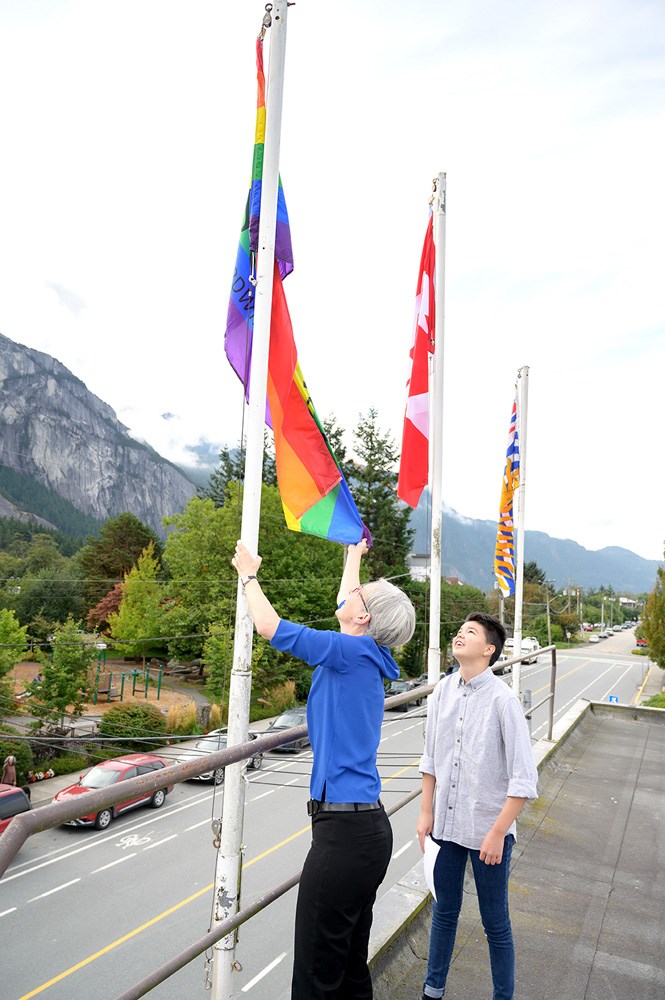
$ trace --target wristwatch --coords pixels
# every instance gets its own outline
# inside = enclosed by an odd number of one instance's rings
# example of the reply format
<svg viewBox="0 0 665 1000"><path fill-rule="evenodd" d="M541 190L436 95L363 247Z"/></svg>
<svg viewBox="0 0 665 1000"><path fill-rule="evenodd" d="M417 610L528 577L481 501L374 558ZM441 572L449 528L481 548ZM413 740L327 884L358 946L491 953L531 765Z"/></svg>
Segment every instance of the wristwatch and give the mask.
<svg viewBox="0 0 665 1000"><path fill-rule="evenodd" d="M253 574L249 574L244 580L241 576L241 582L244 590L245 586L246 588L247 583L251 581L252 580L257 580L257 576Z"/></svg>

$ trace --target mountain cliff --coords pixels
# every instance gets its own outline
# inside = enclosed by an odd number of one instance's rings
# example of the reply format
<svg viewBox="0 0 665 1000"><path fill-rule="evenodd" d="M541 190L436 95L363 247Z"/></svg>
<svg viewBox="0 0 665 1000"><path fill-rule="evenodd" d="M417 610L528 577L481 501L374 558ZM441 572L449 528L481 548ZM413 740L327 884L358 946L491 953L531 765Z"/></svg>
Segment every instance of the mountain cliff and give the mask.
<svg viewBox="0 0 665 1000"><path fill-rule="evenodd" d="M18 344L0 334L0 464L56 494L84 514L100 521L127 511L162 533L162 518L181 510L195 491L194 485L174 466L149 447L131 438L110 407L96 396L62 364L48 355Z"/></svg>

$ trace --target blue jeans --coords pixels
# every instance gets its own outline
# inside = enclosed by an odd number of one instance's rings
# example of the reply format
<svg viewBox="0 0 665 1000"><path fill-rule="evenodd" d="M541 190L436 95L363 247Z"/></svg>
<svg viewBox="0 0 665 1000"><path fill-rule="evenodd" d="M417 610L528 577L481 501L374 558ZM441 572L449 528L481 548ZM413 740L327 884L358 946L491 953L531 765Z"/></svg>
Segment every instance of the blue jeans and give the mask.
<svg viewBox="0 0 665 1000"><path fill-rule="evenodd" d="M483 926L488 941L493 984L493 1000L514 1000L514 946L508 907L508 879L514 836L508 835L505 839L501 864L489 866L479 859L479 851L466 848L449 841L435 841L441 846L435 864L434 877L437 899L432 905L432 919L429 956L424 991L426 997L439 998L444 996L447 976L453 952L459 915L462 906L464 875L468 856L470 856Z"/></svg>

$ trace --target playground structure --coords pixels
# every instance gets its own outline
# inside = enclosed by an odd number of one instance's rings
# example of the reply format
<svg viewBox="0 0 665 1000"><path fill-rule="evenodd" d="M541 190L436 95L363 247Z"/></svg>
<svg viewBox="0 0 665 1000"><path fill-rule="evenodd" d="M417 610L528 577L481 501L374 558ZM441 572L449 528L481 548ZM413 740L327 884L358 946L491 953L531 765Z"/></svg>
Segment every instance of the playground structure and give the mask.
<svg viewBox="0 0 665 1000"><path fill-rule="evenodd" d="M131 695L136 697L137 689L147 700L151 673L154 669L149 661L143 668L135 668L129 671L123 670L102 670L102 656L98 660L93 688L93 696L92 703L96 706L99 696L106 695L107 703L116 698L122 702L126 692L129 696L129 681L131 678ZM157 675L155 679L157 687L155 699L160 700L163 671L163 665L159 663L157 669Z"/></svg>

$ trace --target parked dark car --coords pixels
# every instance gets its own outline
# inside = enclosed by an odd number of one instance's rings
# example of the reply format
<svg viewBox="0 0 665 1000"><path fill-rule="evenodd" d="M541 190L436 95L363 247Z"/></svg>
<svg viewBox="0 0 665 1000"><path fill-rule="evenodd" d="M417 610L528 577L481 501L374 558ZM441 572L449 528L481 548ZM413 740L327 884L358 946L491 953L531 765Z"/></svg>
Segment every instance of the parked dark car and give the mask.
<svg viewBox="0 0 665 1000"><path fill-rule="evenodd" d="M287 710L274 720L263 735L273 734L279 731L287 730L306 723L307 721L306 707L299 707ZM310 741L307 735L297 740L285 744L275 749L279 751L296 751L309 745Z"/></svg>
<svg viewBox="0 0 665 1000"><path fill-rule="evenodd" d="M17 786L0 783L0 833L2 833L9 825L14 816L31 809L31 803L27 793Z"/></svg>
<svg viewBox="0 0 665 1000"><path fill-rule="evenodd" d="M153 754L129 754L122 757L100 762L80 778L78 782L59 791L54 797L54 801L61 801L94 789L104 788L121 781L127 780L166 767L172 762ZM148 792L118 804L67 822L65 825L76 826L93 826L97 829L106 829L115 817L131 809L145 804L157 809L163 805L167 793L171 791L173 786L153 792Z"/></svg>
<svg viewBox="0 0 665 1000"><path fill-rule="evenodd" d="M385 697L387 698L413 690L421 686L418 680L404 679L397 679L390 682L385 690ZM396 707L397 711L407 711L410 704L414 703L419 707L422 703L422 698L419 697L412 702L408 702Z"/></svg>
<svg viewBox="0 0 665 1000"><path fill-rule="evenodd" d="M227 729L211 731L205 738L198 741L193 748L184 748L178 753L177 763L189 762L194 758L198 759L202 756L225 749L227 745ZM224 782L224 767L212 769L194 777L190 780L213 781L217 786ZM257 753L247 760L247 767L253 769L259 769L263 762L263 753ZM257 739L257 734L248 732L249 739Z"/></svg>

